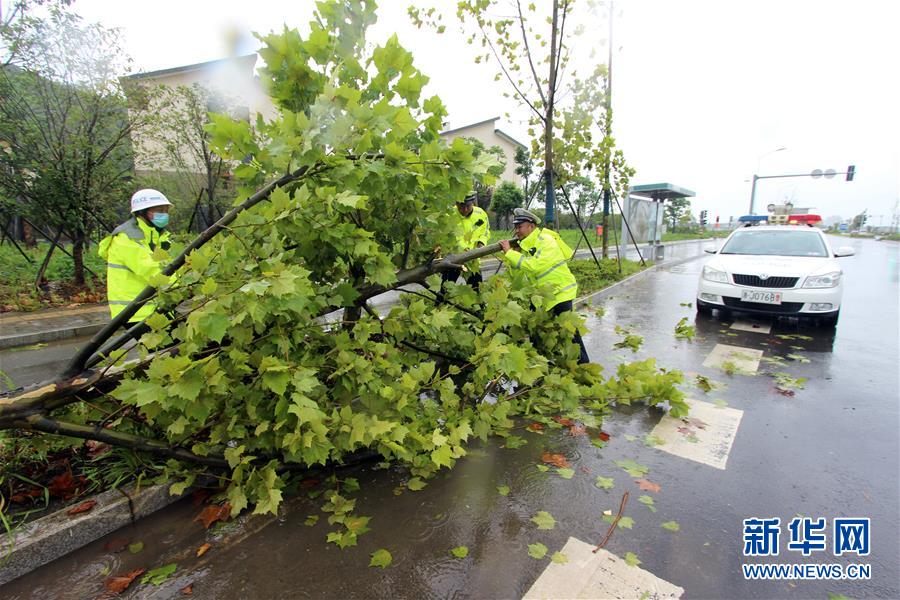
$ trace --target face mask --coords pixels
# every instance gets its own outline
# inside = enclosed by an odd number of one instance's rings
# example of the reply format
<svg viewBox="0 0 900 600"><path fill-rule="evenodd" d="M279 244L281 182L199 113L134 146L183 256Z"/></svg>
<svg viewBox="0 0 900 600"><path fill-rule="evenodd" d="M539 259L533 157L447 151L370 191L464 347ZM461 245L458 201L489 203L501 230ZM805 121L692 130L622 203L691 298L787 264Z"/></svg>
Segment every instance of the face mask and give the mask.
<svg viewBox="0 0 900 600"><path fill-rule="evenodd" d="M152 219L153 225L160 229L164 228L168 225L169 221L169 215L166 213L154 213Z"/></svg>

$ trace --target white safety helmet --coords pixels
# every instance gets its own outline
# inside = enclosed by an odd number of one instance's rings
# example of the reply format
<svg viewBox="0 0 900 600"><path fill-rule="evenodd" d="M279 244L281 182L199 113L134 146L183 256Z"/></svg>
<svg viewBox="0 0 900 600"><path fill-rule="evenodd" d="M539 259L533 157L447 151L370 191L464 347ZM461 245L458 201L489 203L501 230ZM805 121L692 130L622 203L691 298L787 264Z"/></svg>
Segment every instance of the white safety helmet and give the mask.
<svg viewBox="0 0 900 600"><path fill-rule="evenodd" d="M131 198L131 212L133 213L153 207L166 205L170 206L172 205L164 194L154 189L141 189L133 194Z"/></svg>

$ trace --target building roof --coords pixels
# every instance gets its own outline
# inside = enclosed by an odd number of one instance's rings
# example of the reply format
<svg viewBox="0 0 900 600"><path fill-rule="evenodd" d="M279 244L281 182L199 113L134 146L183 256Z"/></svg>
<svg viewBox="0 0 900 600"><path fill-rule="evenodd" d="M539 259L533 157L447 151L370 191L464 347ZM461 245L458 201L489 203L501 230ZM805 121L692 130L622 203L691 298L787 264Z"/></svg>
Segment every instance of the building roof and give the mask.
<svg viewBox="0 0 900 600"><path fill-rule="evenodd" d="M249 62L251 67L256 64L257 54L251 54L214 60L205 62L142 73L133 74L125 77L125 79L140 79L161 77L175 74L209 69L235 62Z"/></svg>
<svg viewBox="0 0 900 600"><path fill-rule="evenodd" d="M678 198L691 197L696 196L693 191L673 185L669 183L656 183L630 187L630 193L636 195L649 197L656 201L665 200L670 200Z"/></svg>
<svg viewBox="0 0 900 600"><path fill-rule="evenodd" d="M481 121L441 132L440 135L445 135L458 132L467 129L485 124L499 120L499 116Z"/></svg>
<svg viewBox="0 0 900 600"><path fill-rule="evenodd" d="M498 116L492 118L452 129L441 132L441 136L455 133L489 123L493 123L501 118ZM527 146L501 130L495 127L493 132L503 139L516 146L527 149Z"/></svg>
<svg viewBox="0 0 900 600"><path fill-rule="evenodd" d="M527 146L501 130L495 128L495 133L502 138L517 146L527 150Z"/></svg>

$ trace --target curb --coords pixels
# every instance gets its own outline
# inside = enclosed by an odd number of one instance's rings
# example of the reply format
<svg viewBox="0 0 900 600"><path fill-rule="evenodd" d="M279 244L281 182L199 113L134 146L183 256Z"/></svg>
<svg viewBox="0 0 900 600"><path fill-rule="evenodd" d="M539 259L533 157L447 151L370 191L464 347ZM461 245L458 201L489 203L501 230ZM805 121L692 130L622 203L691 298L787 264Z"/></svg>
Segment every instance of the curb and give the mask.
<svg viewBox="0 0 900 600"><path fill-rule="evenodd" d="M114 531L173 503L182 497L169 494L169 483L142 488L135 494L130 490L111 490L89 497L98 503L89 511L72 517L66 513L73 507L67 507L25 525L11 537L7 535L0 537L0 585L7 583L48 563L66 554L82 547Z"/></svg>
<svg viewBox="0 0 900 600"><path fill-rule="evenodd" d="M62 340L87 335L91 335L101 330L107 324L104 322L94 324L48 330L19 335L0 336L0 350L16 347L30 345L43 342Z"/></svg>

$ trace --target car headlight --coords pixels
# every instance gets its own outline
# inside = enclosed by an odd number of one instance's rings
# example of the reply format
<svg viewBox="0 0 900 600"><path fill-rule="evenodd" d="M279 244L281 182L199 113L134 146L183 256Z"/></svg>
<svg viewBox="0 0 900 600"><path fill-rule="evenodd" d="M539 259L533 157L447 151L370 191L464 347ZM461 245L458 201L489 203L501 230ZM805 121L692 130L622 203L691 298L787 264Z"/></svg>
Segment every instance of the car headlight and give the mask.
<svg viewBox="0 0 900 600"><path fill-rule="evenodd" d="M713 268L709 266L704 266L702 273L703 279L714 282L728 283L728 277L726 272Z"/></svg>
<svg viewBox="0 0 900 600"><path fill-rule="evenodd" d="M824 275L812 276L807 277L803 285L804 288L830 288L835 287L839 284L841 277L841 272L838 271L825 274Z"/></svg>

